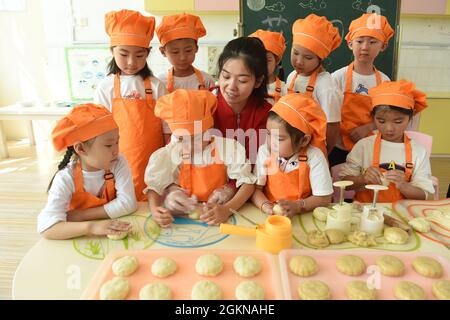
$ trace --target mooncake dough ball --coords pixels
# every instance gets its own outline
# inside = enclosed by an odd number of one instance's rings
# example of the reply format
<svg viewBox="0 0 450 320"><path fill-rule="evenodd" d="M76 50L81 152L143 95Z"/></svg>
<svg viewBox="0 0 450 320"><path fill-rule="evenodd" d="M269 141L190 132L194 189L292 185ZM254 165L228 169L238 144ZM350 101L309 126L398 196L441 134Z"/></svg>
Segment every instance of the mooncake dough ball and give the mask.
<svg viewBox="0 0 450 320"><path fill-rule="evenodd" d="M234 269L237 274L242 277L252 277L256 275L261 272L262 268L261 262L257 259L255 257L249 256L239 256L234 260L233 267Z"/></svg>
<svg viewBox="0 0 450 320"><path fill-rule="evenodd" d="M330 244L325 232L317 230L315 230L310 232L309 232L307 237L308 243L314 246L322 248L329 246L329 244Z"/></svg>
<svg viewBox="0 0 450 320"><path fill-rule="evenodd" d="M409 237L409 234L405 231L399 228L395 227L391 227L389 228L385 228L384 233L384 238L389 242L395 244L404 244L408 241Z"/></svg>
<svg viewBox="0 0 450 320"><path fill-rule="evenodd" d="M355 281L350 281L346 286L346 293L348 298L352 300L376 300L377 294L377 290L373 288L372 289L368 287L366 282L357 280Z"/></svg>
<svg viewBox="0 0 450 320"><path fill-rule="evenodd" d="M433 283L432 290L433 294L437 299L442 300L450 300L450 281L448 280L439 280Z"/></svg>
<svg viewBox="0 0 450 320"><path fill-rule="evenodd" d="M279 204L275 204L272 210L275 215L281 215L283 214L283 210L281 206Z"/></svg>
<svg viewBox="0 0 450 320"><path fill-rule="evenodd" d="M289 267L290 269L293 273L302 277L308 277L318 272L318 265L314 258L304 255L298 255L293 257L292 257L289 263Z"/></svg>
<svg viewBox="0 0 450 320"><path fill-rule="evenodd" d="M150 283L141 288L139 295L140 300L171 300L172 298L172 292L169 286L163 283Z"/></svg>
<svg viewBox="0 0 450 320"><path fill-rule="evenodd" d="M366 267L365 263L363 259L357 256L351 255L345 255L338 257L336 263L337 270L342 273L351 276L358 276L364 273L366 269Z"/></svg>
<svg viewBox="0 0 450 320"><path fill-rule="evenodd" d="M118 234L112 235L107 235L108 238L112 240L119 241L117 240L122 240L127 237L129 232L127 231L123 232L122 232Z"/></svg>
<svg viewBox="0 0 450 320"><path fill-rule="evenodd" d="M347 237L348 241L349 241L354 244L361 247L368 247L377 245L377 243L372 235L362 231L355 231L350 233Z"/></svg>
<svg viewBox="0 0 450 320"><path fill-rule="evenodd" d="M336 229L329 229L325 231L325 232L330 243L333 244L339 244L346 241L346 236L344 232L340 230Z"/></svg>
<svg viewBox="0 0 450 320"><path fill-rule="evenodd" d="M101 300L124 300L128 294L129 290L129 285L127 280L123 278L119 277L114 277L114 278L106 282L101 286L99 295Z"/></svg>
<svg viewBox="0 0 450 320"><path fill-rule="evenodd" d="M177 267L176 263L173 259L166 257L161 257L159 258L153 262L152 266L151 271L154 276L162 278L167 277L175 273L177 269Z"/></svg>
<svg viewBox="0 0 450 320"><path fill-rule="evenodd" d="M321 281L317 280L309 280L303 282L299 284L298 288L298 292L299 296L302 300L329 300L331 297L331 292L327 284Z"/></svg>
<svg viewBox="0 0 450 320"><path fill-rule="evenodd" d="M328 214L334 210L324 207L318 207L313 210L313 217L318 220L324 222L328 221L327 220Z"/></svg>
<svg viewBox="0 0 450 320"><path fill-rule="evenodd" d="M431 229L431 225L429 221L424 218L420 217L419 218L415 218L410 220L408 223L413 229L419 232L426 233L430 231Z"/></svg>
<svg viewBox="0 0 450 320"><path fill-rule="evenodd" d="M403 262L401 260L394 256L390 255L381 255L383 256L378 256L376 259L376 265L379 267L380 271L383 275L396 277L398 276L402 276L405 272L405 266Z"/></svg>
<svg viewBox="0 0 450 320"><path fill-rule="evenodd" d="M113 273L117 276L124 277L128 276L134 273L137 269L139 265L138 259L136 257L132 256L124 256L114 261L112 265L112 269Z"/></svg>
<svg viewBox="0 0 450 320"><path fill-rule="evenodd" d="M436 259L429 257L421 256L416 258L415 258L412 264L414 270L421 275L425 277L434 278L439 278L442 276L443 270L442 266Z"/></svg>
<svg viewBox="0 0 450 320"><path fill-rule="evenodd" d="M203 281L198 281L193 287L191 293L191 299L194 300L221 300L222 298L222 291L220 287L214 282L209 280L201 280Z"/></svg>
<svg viewBox="0 0 450 320"><path fill-rule="evenodd" d="M197 260L195 267L196 271L199 275L208 276L215 276L222 272L223 268L223 262L221 258L217 255L215 254L207 254L200 256Z"/></svg>
<svg viewBox="0 0 450 320"><path fill-rule="evenodd" d="M264 288L261 285L254 281L243 281L237 286L235 291L235 295L238 300L264 300L265 294Z"/></svg>
<svg viewBox="0 0 450 320"><path fill-rule="evenodd" d="M395 285L394 290L394 295L397 299L402 300L425 300L426 298L424 290L418 285L412 282L406 281L400 281Z"/></svg>

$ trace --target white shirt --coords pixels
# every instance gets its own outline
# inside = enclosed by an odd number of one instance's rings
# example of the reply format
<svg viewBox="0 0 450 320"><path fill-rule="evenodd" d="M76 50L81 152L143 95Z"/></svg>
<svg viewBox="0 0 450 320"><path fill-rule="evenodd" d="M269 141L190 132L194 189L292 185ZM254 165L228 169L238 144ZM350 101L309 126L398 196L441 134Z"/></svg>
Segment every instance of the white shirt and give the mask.
<svg viewBox="0 0 450 320"><path fill-rule="evenodd" d="M183 162L182 155L182 143L172 136L171 142L167 145L154 152L151 156L145 172L145 182L147 187L144 191L152 190L161 195L168 186L174 183L178 185L178 177L180 170L180 166ZM254 184L256 179L251 170L251 165L246 156L245 148L238 142L232 139L216 136L215 141L218 158L222 161L226 167L228 179L236 179L236 186L238 187L243 184ZM211 154L212 144L209 144L203 151L194 156L194 164L203 165L214 164L214 159Z"/></svg>
<svg viewBox="0 0 450 320"><path fill-rule="evenodd" d="M66 221L67 213L75 188L73 176L73 168L76 162L72 161L63 169L57 172L55 176L51 187L48 193L48 198L47 203L38 216L37 223L37 231L41 233L60 221ZM116 194L116 198L103 206L106 212L111 219L117 218L134 212L137 208L137 204L136 200L132 175L125 157L119 155L117 162L112 166L111 171L114 175ZM83 178L83 186L85 191L98 196L104 184L104 170L92 171L94 172L82 170Z"/></svg>
<svg viewBox="0 0 450 320"><path fill-rule="evenodd" d="M191 89L195 90L199 89L200 82L199 82L197 77L195 73L185 77L180 77L174 76L174 89ZM209 74L205 72L200 70L203 78L204 84L207 90L215 85L215 81ZM167 72L159 74L158 77L164 84L167 88L167 82L168 70Z"/></svg>
<svg viewBox="0 0 450 320"><path fill-rule="evenodd" d="M346 163L343 165L339 175L342 178L346 176L360 176L367 168L372 166L374 147L376 134L362 139L357 142L350 153L348 154ZM414 186L422 189L434 195L434 188L432 183L430 161L428 156L424 147L413 140L411 140L413 171L410 183ZM396 143L387 141L382 139L380 153L380 166L387 169L393 161L398 169L404 171L406 160L405 147L404 143Z"/></svg>
<svg viewBox="0 0 450 320"><path fill-rule="evenodd" d="M121 88L120 90L122 98L131 99L146 99L144 82L141 76L137 75L120 75L120 84ZM114 81L115 75L111 74L106 77L99 83L94 95L94 102L105 106L108 110L112 111L112 100L114 96ZM166 95L167 91L164 83L155 77L151 77L151 84L153 99L156 101L160 97ZM162 121L163 129L163 133L170 133L170 130L165 121Z"/></svg>
<svg viewBox="0 0 450 320"><path fill-rule="evenodd" d="M312 96L319 104L326 115L328 123L335 123L341 121L341 115L342 95L336 87L329 73L325 71L318 74L314 90ZM298 75L294 87L295 92L305 93L311 76L306 76ZM289 75L286 82L288 89L292 80L296 73L295 69Z"/></svg>
<svg viewBox="0 0 450 320"><path fill-rule="evenodd" d="M327 161L324 156L322 151L320 149L310 145L307 149L307 163L310 169L309 176L313 196L326 196L333 193L332 179L329 170ZM270 155L269 149L267 144L264 144L259 148L255 167L254 171L257 179L256 184L260 186L265 186L267 182L267 169L265 164ZM289 159L278 158L281 172L289 172L298 168L298 153L295 154Z"/></svg>
<svg viewBox="0 0 450 320"><path fill-rule="evenodd" d="M368 89L376 86L376 76L374 72L372 75L362 75L354 71L353 70L352 77L352 92L357 93L363 95L368 95ZM335 84L339 90L342 94L345 92L346 78L348 66L342 68L335 71L331 76ZM381 77L381 82L390 81L389 77L380 71L379 70Z"/></svg>
<svg viewBox="0 0 450 320"><path fill-rule="evenodd" d="M267 85L267 88L268 94L275 94L276 86L276 81L274 81L274 82ZM287 94L287 87L285 82L284 81L280 81L281 85L281 90L280 95L281 97ZM266 98L266 101L273 105L275 101L274 100L273 98Z"/></svg>

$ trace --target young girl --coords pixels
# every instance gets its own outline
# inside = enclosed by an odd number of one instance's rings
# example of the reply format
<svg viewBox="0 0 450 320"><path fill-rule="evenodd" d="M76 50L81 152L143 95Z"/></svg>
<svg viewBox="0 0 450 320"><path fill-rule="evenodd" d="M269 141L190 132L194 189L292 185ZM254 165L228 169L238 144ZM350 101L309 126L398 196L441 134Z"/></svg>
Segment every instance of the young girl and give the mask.
<svg viewBox="0 0 450 320"><path fill-rule="evenodd" d="M378 202L393 202L403 199L416 199L420 200L427 199L434 193L431 177L430 162L424 147L412 140L406 135L405 131L412 116L427 107L425 94L417 90L412 82L401 80L397 82L385 82L376 87L369 89L369 94L372 100L372 116L379 133L359 140L348 155L347 160L340 173L342 179L354 181L353 187L356 192L355 199L361 202L371 202L373 198L373 192L364 188L368 184L384 184L389 186L389 190L379 192Z"/></svg>
<svg viewBox="0 0 450 320"><path fill-rule="evenodd" d="M288 92L299 92L315 99L323 110L327 117L326 150L323 149L326 154L334 148L339 130L339 123L341 119L340 108L342 97L333 82L330 74L323 69L322 62L332 51L339 47L341 40L338 29L334 27L325 17L320 17L314 14L310 14L304 19L299 19L295 21L292 28L293 40L291 54L291 63L295 70L289 74L287 81L288 87Z"/></svg>
<svg viewBox="0 0 450 320"><path fill-rule="evenodd" d="M272 105L280 99L280 97L286 95L287 89L284 81L284 70L280 64L286 48L284 36L279 32L273 32L260 29L250 35L250 37L255 37L260 39L263 43L266 50L267 64L268 73L267 90L270 97L268 100ZM277 69L279 69L278 76L276 74Z"/></svg>
<svg viewBox="0 0 450 320"><path fill-rule="evenodd" d="M351 64L336 71L331 75L340 92L344 94L344 98L341 110L341 123L340 134L335 147L329 156L331 166L345 162L348 153L356 142L365 137L375 129L375 126L370 115L371 105L370 97L368 95L368 90L390 79L383 73L378 71L374 65L374 61L379 54L385 50L390 39L395 33L384 16L373 14L365 14L351 22L348 33L345 38L347 41L349 49L353 52L354 60Z"/></svg>
<svg viewBox="0 0 450 320"><path fill-rule="evenodd" d="M164 16L161 22L156 29L156 33L161 43L160 51L162 55L168 59L172 67L168 72L158 75L158 78L166 84L168 92L172 92L176 89L180 88L187 89L208 89L214 85L214 79L206 72L196 69L193 65L198 48L198 39L206 35L206 31L199 16L183 13L170 16Z"/></svg>
<svg viewBox="0 0 450 320"><path fill-rule="evenodd" d="M127 10L108 12L105 17L105 26L110 39L110 43L113 57L110 63L108 76L100 82L94 97L96 102L106 107L112 112L120 132L120 149L126 158L131 168L137 198L140 202L146 199L143 190L145 188L144 173L150 155L156 150L164 145L164 141L161 120L154 115L154 107L155 101L166 93L164 84L152 75L146 60L150 51L150 42L153 36L155 21L153 17L146 17L135 11Z"/></svg>
<svg viewBox="0 0 450 320"><path fill-rule="evenodd" d="M259 39L252 37L242 37L229 41L219 58L219 89L217 93L218 99L217 109L214 115L214 123L216 128L220 130L224 137L237 139L241 144L245 145L247 157L254 163L259 145L264 142L265 127L267 116L272 105L265 100L267 93L267 68L266 51L263 44Z"/></svg>
<svg viewBox="0 0 450 320"><path fill-rule="evenodd" d="M137 206L131 174L127 162L124 157L118 154L119 131L111 113L103 107L95 104L85 104L74 107L69 114L58 122L52 133L52 141L57 152L66 149L65 157L58 166L58 170L49 186L49 194L47 204L38 216L37 230L47 239L68 239L85 235L117 235L129 229L129 224L124 222L112 220L98 220L109 218L114 219L131 213L136 210Z"/></svg>
<svg viewBox="0 0 450 320"><path fill-rule="evenodd" d="M230 209L238 210L250 197L254 189L255 178L251 171L251 166L245 155L245 148L234 140L212 135L209 129L213 127L213 116L217 103L216 97L210 91L177 89L172 93L159 99L156 105L155 114L166 121L173 133L173 138L169 144L155 152L151 157L147 167L145 179L149 196L149 204L154 219L163 227L169 227L173 220L173 215L184 214L194 209L197 201L209 203L201 211L200 219L210 225L225 222L231 214ZM231 199L225 202L216 198L215 193L223 191L226 186L228 179L235 179L238 190ZM166 196L163 207L163 198L165 194Z"/></svg>
<svg viewBox="0 0 450 320"><path fill-rule="evenodd" d="M271 109L267 123L267 143L261 146L259 150L255 171L257 179L257 186L252 198L253 203L265 213L270 215L275 213L291 217L298 213L309 212L319 206L324 206L330 203L333 191L332 182L326 158L320 148L325 139L326 121L326 115L314 100L301 94L288 94L280 99ZM277 202L280 208L274 211L274 206Z"/></svg>

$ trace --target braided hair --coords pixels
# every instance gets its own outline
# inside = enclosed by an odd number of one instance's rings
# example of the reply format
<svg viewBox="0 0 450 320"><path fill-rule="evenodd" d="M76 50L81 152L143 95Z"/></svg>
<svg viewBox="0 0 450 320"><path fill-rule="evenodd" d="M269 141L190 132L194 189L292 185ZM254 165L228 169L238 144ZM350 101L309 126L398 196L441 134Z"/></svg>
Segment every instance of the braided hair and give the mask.
<svg viewBox="0 0 450 320"><path fill-rule="evenodd" d="M59 171L64 169L67 166L71 159L74 154L76 155L75 151L73 146L69 146L66 151L63 158L59 164L58 165L58 170L54 175L51 180L47 189L47 193L49 191L52 185L54 179L56 175Z"/></svg>

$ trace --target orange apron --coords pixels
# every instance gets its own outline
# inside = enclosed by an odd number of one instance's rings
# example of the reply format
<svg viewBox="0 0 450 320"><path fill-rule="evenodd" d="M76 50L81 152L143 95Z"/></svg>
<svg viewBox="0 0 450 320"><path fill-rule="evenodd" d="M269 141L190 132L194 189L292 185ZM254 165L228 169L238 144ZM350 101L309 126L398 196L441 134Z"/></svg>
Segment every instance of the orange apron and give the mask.
<svg viewBox="0 0 450 320"><path fill-rule="evenodd" d="M405 198L401 193L394 183L390 182L388 190L379 191L378 196L378 202L387 203L391 203ZM412 155L412 149L409 137L404 134L405 154L406 161L405 168L405 179L409 182L411 178L413 170ZM381 139L381 135L379 132L375 141L374 149L374 153L373 157L372 166L379 169L380 161ZM355 198L358 202L368 203L372 202L373 198L373 190L367 190L361 191L356 193ZM387 171L385 169L381 168L382 173Z"/></svg>
<svg viewBox="0 0 450 320"><path fill-rule="evenodd" d="M318 76L318 72L319 68L317 68L311 75L309 81L308 86L307 84L305 95L310 98L312 98L312 94L314 90L316 82ZM298 77L298 73L297 72L289 85L288 92L289 94L294 93L295 93L294 89L297 77Z"/></svg>
<svg viewBox="0 0 450 320"><path fill-rule="evenodd" d="M174 90L174 75L173 77L174 68L172 67L169 71L167 77L167 89L169 93L173 92ZM205 90L206 88L202 74L199 70L194 67L193 68L195 73L197 77L199 83L200 83L198 87L199 90Z"/></svg>
<svg viewBox="0 0 450 320"><path fill-rule="evenodd" d="M273 174L267 175L267 181L264 189L264 193L269 200L273 202L281 200L289 200L293 201L309 197L312 193L312 191L309 176L310 167L307 163L306 149L299 154L299 164L298 168L289 172L281 172L275 159L272 158L267 161L266 165L268 169L268 172L276 172Z"/></svg>
<svg viewBox="0 0 450 320"><path fill-rule="evenodd" d="M84 190L82 170L81 168L80 161L76 162L73 172L75 191L72 195L71 201L69 205L69 211L77 209L82 210L101 206L111 201L116 198L116 192L115 188L114 175L109 171L105 171L104 178L105 178L105 182L102 193L100 198L99 198Z"/></svg>
<svg viewBox="0 0 450 320"><path fill-rule="evenodd" d="M276 76L275 85L275 89L274 93L269 93L269 96L273 98L274 99L274 103L278 101L281 97L281 80L277 77ZM295 79L294 82L295 84Z"/></svg>
<svg viewBox="0 0 450 320"><path fill-rule="evenodd" d="M179 185L184 189L188 191L189 195L193 194L197 197L198 201L206 202L213 191L224 186L227 182L227 172L226 167L221 160L217 157L215 146L213 146L211 153L215 160L214 163L204 166L195 166L191 164L189 159L183 160L183 164L181 166L179 176Z"/></svg>
<svg viewBox="0 0 450 320"><path fill-rule="evenodd" d="M350 137L350 134L352 130L358 127L373 122L370 113L372 109L371 104L371 99L369 96L353 93L352 83L353 73L353 62L348 67L346 78L346 83L343 103L341 109L341 122L340 129L343 143L347 150L350 152L354 144ZM381 83L381 74L374 68L377 86Z"/></svg>
<svg viewBox="0 0 450 320"><path fill-rule="evenodd" d="M121 97L120 88L120 79L117 73L114 80L114 97L112 103L112 111L114 119L118 126L120 135L119 148L121 153L126 157L132 173L137 201L145 201L147 198L143 191L145 187L144 176L147 164L152 153L158 149L164 146L161 120L154 115L154 110L155 102L152 95L151 83L150 78L144 80L146 95L146 99L125 99Z"/></svg>

